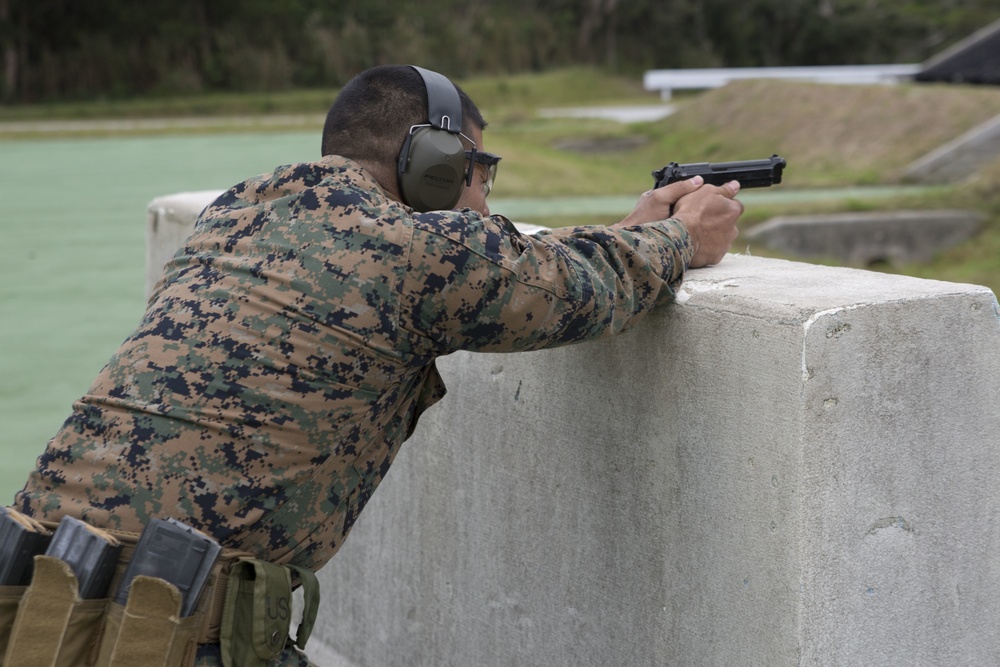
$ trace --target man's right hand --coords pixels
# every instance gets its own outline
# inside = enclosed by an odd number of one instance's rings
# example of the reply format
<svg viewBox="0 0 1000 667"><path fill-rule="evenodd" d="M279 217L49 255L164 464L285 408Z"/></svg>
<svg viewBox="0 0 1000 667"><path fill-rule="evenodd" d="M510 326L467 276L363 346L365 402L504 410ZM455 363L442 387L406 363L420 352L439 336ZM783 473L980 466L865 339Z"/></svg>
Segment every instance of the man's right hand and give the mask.
<svg viewBox="0 0 1000 667"><path fill-rule="evenodd" d="M690 179L683 180L645 192L631 213L613 227L624 227L662 220L672 217L680 221L688 230L695 253L688 267L695 268L720 262L738 234L736 223L743 211L743 204L735 199L741 187L735 180L721 186L705 185L701 176Z"/></svg>
<svg viewBox="0 0 1000 667"><path fill-rule="evenodd" d="M738 229L736 224L744 209L743 204L735 198L741 187L736 180L720 186L705 185L680 197L675 203L673 217L681 222L687 228L695 251L688 267L696 268L720 262L738 235Z"/></svg>

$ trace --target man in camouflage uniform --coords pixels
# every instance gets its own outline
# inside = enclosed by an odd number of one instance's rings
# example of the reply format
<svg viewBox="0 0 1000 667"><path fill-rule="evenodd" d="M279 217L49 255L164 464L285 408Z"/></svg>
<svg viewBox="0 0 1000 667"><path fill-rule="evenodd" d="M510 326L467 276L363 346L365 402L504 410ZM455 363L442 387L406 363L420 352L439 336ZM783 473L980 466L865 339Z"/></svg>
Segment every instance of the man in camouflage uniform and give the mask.
<svg viewBox="0 0 1000 667"><path fill-rule="evenodd" d="M482 164L454 210L418 213L401 202L395 170L397 155L411 125L427 122L424 86L411 68L394 66L369 69L347 85L329 112L320 161L286 166L234 186L205 209L189 239L166 267L141 323L105 367L40 458L14 507L53 522L68 513L101 527L138 532L153 517L175 517L259 558L317 569L334 555L424 410L445 396L434 358L457 350L502 351L531 350L610 336L630 328L653 307L671 300L686 269L720 261L736 234L738 183L718 188L690 180L645 193L633 212L618 225L572 227L523 236L504 217L489 217L487 172ZM482 148L483 116L462 92L465 134ZM205 645L199 653L199 665L218 665L218 645ZM278 664L305 664L304 658L289 651Z"/></svg>

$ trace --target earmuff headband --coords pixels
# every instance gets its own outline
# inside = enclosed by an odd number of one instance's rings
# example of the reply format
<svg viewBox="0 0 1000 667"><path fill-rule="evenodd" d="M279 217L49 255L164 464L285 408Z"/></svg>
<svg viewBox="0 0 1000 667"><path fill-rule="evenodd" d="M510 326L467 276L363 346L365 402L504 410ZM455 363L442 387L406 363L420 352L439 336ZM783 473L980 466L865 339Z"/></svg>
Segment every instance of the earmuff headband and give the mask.
<svg viewBox="0 0 1000 667"><path fill-rule="evenodd" d="M439 73L416 66L410 66L421 75L425 85L428 101L428 117L429 123L432 127L461 135L462 125L462 110L461 101L457 90L450 80Z"/></svg>

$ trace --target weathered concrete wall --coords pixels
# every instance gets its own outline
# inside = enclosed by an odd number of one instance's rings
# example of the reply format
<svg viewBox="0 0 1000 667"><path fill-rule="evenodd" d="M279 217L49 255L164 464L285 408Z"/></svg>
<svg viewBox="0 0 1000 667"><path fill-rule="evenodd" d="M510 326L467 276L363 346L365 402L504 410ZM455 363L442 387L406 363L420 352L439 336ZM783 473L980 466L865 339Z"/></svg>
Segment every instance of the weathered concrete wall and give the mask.
<svg viewBox="0 0 1000 667"><path fill-rule="evenodd" d="M439 360L450 394L426 414L340 553L320 574L324 591L313 655L323 665L879 665L1000 665L1000 571L994 563L1000 540L1000 307L986 288L730 255L720 266L691 272L677 302L617 339L540 352L504 355L459 353Z"/></svg>
<svg viewBox="0 0 1000 667"><path fill-rule="evenodd" d="M904 263L929 261L944 250L972 238L981 228L983 217L980 212L968 210L896 210L785 216L778 216L747 230L746 235L749 241L759 242L770 248L782 251L800 259L820 258L835 259L853 266L866 267L877 261Z"/></svg>
<svg viewBox="0 0 1000 667"><path fill-rule="evenodd" d="M1000 664L1000 576L992 556L1000 545L1000 447L1000 326L994 297L983 289L743 257L730 257L719 267L692 273L679 303L617 340L519 356L456 354L440 363L452 394L423 421L341 553L322 572L326 594L318 636L358 665L887 665Z"/></svg>

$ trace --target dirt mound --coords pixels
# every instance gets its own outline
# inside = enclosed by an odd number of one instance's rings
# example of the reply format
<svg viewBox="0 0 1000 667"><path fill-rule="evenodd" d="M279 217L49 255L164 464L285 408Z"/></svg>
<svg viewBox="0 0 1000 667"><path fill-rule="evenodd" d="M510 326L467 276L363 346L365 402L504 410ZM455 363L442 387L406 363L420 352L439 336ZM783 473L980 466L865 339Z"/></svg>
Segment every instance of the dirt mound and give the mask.
<svg viewBox="0 0 1000 667"><path fill-rule="evenodd" d="M814 185L845 182L890 182L899 180L907 164L1000 112L1000 89L974 86L905 84L860 86L795 83L765 80L736 82L690 99L672 116L662 121L671 133L702 134L719 155L702 155L700 159L735 159L770 151L784 155L788 160L790 182Z"/></svg>

